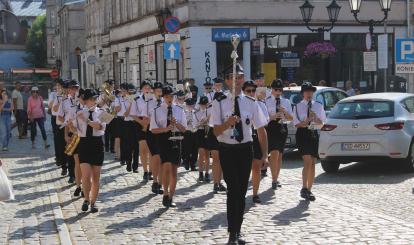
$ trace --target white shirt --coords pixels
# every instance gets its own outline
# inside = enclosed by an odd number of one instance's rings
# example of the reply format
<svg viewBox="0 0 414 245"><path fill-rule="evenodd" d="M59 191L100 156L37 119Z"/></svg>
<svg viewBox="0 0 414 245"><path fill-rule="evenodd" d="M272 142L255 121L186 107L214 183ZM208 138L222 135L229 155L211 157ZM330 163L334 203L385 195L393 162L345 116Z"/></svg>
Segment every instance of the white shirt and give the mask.
<svg viewBox="0 0 414 245"><path fill-rule="evenodd" d="M12 92L12 99L17 99L16 106L15 110L23 110L24 106L23 105L23 98L21 92L15 89Z"/></svg>
<svg viewBox="0 0 414 245"><path fill-rule="evenodd" d="M130 111L129 116L125 117L124 120L125 121L134 121L133 116L132 118L131 112L133 104L135 104L137 98L136 98L132 100L129 99L125 97L123 103L124 108L126 108L125 111L126 111L130 108L131 108Z"/></svg>
<svg viewBox="0 0 414 245"><path fill-rule="evenodd" d="M211 103L213 101L215 93L216 92L212 91L207 93L206 91L203 95L204 97L205 95L208 99L208 102Z"/></svg>
<svg viewBox="0 0 414 245"><path fill-rule="evenodd" d="M265 99L265 103L269 114L269 116L277 114L276 113L276 97L272 95ZM289 100L285 98L281 97L280 98L280 107L284 108L289 115L293 116L293 113L291 104Z"/></svg>
<svg viewBox="0 0 414 245"><path fill-rule="evenodd" d="M205 110L199 109L194 112L194 126L198 128L202 128L204 126L200 126L202 120L205 120L206 118L210 118L211 114L211 107L207 107L209 108L203 109ZM207 123L209 123L208 121Z"/></svg>
<svg viewBox="0 0 414 245"><path fill-rule="evenodd" d="M48 105L53 102L54 102L55 99L57 95L58 94L54 91L53 91L49 93L48 100Z"/></svg>
<svg viewBox="0 0 414 245"><path fill-rule="evenodd" d="M78 135L81 137L86 137L86 133L88 125L87 122L88 117L89 119L89 112L88 108L82 108L84 109L78 111L77 114L78 115L82 114L84 119L80 118L77 119L78 124L77 127ZM102 109L95 107L93 111L92 118L94 119L91 121L100 123L102 127L101 130L93 129L93 136L98 137L103 136L105 133L106 124L100 121L99 117L102 112L104 112Z"/></svg>
<svg viewBox="0 0 414 245"><path fill-rule="evenodd" d="M117 114L118 117L124 117L125 111L126 113L126 108L124 102L127 100L123 97L121 96L117 96L119 97L116 97L114 105L116 106L114 107L121 107L120 111Z"/></svg>
<svg viewBox="0 0 414 245"><path fill-rule="evenodd" d="M257 101L253 98L244 95L240 95L238 101L241 115L241 119L243 130L243 142L238 142L233 136L233 129L229 128L216 138L220 143L232 144L240 144L254 141L253 140L252 135L252 124L256 130L257 129L263 127L267 124L266 119ZM232 99L232 95L229 93L226 94L227 97L221 101L214 100L212 106L212 110L210 122L213 125L222 125L232 114L233 108Z"/></svg>
<svg viewBox="0 0 414 245"><path fill-rule="evenodd" d="M143 116L150 118L152 115L154 111L154 109L161 105L163 103L163 99L161 97L158 101L156 98L152 98L146 101L146 103L147 103L145 107L145 112L144 110Z"/></svg>
<svg viewBox="0 0 414 245"><path fill-rule="evenodd" d="M76 112L78 103L76 99L69 96L67 98L63 100L59 108L58 112L58 116L64 118L64 124L66 124ZM57 121L59 121L58 119Z"/></svg>
<svg viewBox="0 0 414 245"><path fill-rule="evenodd" d="M293 125L297 125L302 121L306 120L308 116L308 101L303 100L295 106L293 114L294 119L293 123L295 124ZM316 115L323 123L326 121L326 114L323 105L318 102L314 101L312 101L311 109Z"/></svg>
<svg viewBox="0 0 414 245"><path fill-rule="evenodd" d="M159 107L155 108L154 113L151 115L150 130L158 128L166 128L167 126L168 106L166 103L162 103ZM184 126L187 125L187 122L184 110L183 108L177 105L173 104L172 107L172 116L176 119L178 123ZM172 131L178 131L176 128Z"/></svg>
<svg viewBox="0 0 414 245"><path fill-rule="evenodd" d="M187 110L186 108L185 112L186 120L187 121L186 130L191 131L193 131L195 128L195 124L196 124L194 116L194 112L196 111L192 110Z"/></svg>
<svg viewBox="0 0 414 245"><path fill-rule="evenodd" d="M270 116L267 109L265 102L260 100L257 100L257 102L259 105L259 106L263 113L266 119L266 123L268 123L270 120Z"/></svg>

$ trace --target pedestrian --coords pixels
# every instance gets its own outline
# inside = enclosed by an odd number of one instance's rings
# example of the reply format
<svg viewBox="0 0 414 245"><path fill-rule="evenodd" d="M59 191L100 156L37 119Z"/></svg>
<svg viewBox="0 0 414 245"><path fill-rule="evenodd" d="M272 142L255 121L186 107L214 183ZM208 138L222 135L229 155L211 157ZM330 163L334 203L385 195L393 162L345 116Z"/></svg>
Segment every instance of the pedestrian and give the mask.
<svg viewBox="0 0 414 245"><path fill-rule="evenodd" d="M267 161L267 153L263 153L261 149L259 140L256 129L252 128L253 132L252 136L253 140L253 158L251 171L252 173L253 201L255 203L261 203L260 196L259 198L258 192L260 184L261 171L262 167ZM252 81L246 81L243 85L242 90L245 95L250 97L255 98L256 94L257 85ZM269 121L269 115L264 100L257 99L257 102L266 120L266 125ZM264 162L263 160L266 156L266 160Z"/></svg>
<svg viewBox="0 0 414 245"><path fill-rule="evenodd" d="M83 97L85 105L85 108L77 113L78 123L78 134L80 137L80 141L78 147L78 151L82 175L82 184L84 197L84 201L81 210L84 212L88 211L90 206L91 213L99 212L96 203L99 191L100 174L104 159L104 150L103 139L106 125L98 119L103 111L96 106L96 100L98 95L94 89L85 89Z"/></svg>
<svg viewBox="0 0 414 245"><path fill-rule="evenodd" d="M21 83L17 81L16 83L15 81L15 88L12 93L12 98L17 127L18 129L18 133L19 139L27 138L25 137L24 136L24 125L26 121L27 123L27 112L24 111L23 98L22 94L21 93Z"/></svg>
<svg viewBox="0 0 414 245"><path fill-rule="evenodd" d="M150 128L153 134L157 135L160 149L160 155L162 166L162 182L164 189L163 199L162 204L166 207L176 207L176 205L173 201L173 197L175 193L177 180L177 169L180 162L180 141L173 138L181 133L184 133L186 129L184 125L187 125L184 109L178 106L173 103L174 96L172 87L166 85L162 90L163 98L164 100L162 104L155 109L151 117Z"/></svg>
<svg viewBox="0 0 414 245"><path fill-rule="evenodd" d="M13 105L12 101L8 95L6 89L1 90L1 95L0 112L1 110L0 119L1 124L0 126L2 149L4 151L8 151L8 147L10 139L11 129L11 116L14 109L14 105Z"/></svg>
<svg viewBox="0 0 414 245"><path fill-rule="evenodd" d="M278 180L283 158L283 154L288 134L287 122L291 122L293 119L292 108L290 100L282 97L284 85L282 80L278 79L272 82L271 87L272 89L271 96L267 97L265 101L266 106L269 113L270 119L268 126L266 128L268 136L268 149L270 153L270 167L272 175L272 189L275 190L282 186Z"/></svg>
<svg viewBox="0 0 414 245"><path fill-rule="evenodd" d="M345 90L348 96L352 96L356 95L355 91L353 87L353 84L351 80L347 80L349 81L346 81L345 88Z"/></svg>
<svg viewBox="0 0 414 245"><path fill-rule="evenodd" d="M146 109L149 105L148 101L152 100L151 88L151 84L147 81L143 81L140 86L141 94L134 102L131 109L130 116L134 119L136 126L137 136L137 140L139 147L139 152L142 165L144 172L143 176L143 180L146 181L152 180L152 173L150 163L151 156L149 152L147 141L147 136L148 128L150 121L149 117L146 116Z"/></svg>
<svg viewBox="0 0 414 245"><path fill-rule="evenodd" d="M27 112L28 110L27 108L28 104L28 100L31 95L31 90L29 86L28 85L24 85L26 86L23 86L23 90L22 94L23 100L24 111ZM23 123L23 137L27 137L27 132L29 129L29 120L25 120Z"/></svg>
<svg viewBox="0 0 414 245"><path fill-rule="evenodd" d="M212 105L211 124L214 125L214 132L219 142L219 147L220 163L223 171L224 179L228 187L227 196L227 214L229 237L228 244L245 244L240 235L245 208L245 197L248 185L253 157L253 149L252 124L257 131L260 147L263 153L267 153L267 138L265 128L266 120L256 100L241 93L242 85L244 82L244 74L240 65L236 65L237 74L228 74L225 82L228 88L232 91L233 87L232 77L237 75L234 90L236 94L228 93L219 100L214 100ZM265 161L267 154L263 154L263 161Z"/></svg>
<svg viewBox="0 0 414 245"><path fill-rule="evenodd" d="M129 98L128 89L128 83L124 83L120 85L120 95L119 100L116 100L115 104L116 108L119 108L117 118L119 118L119 122L120 142L120 163L123 167L123 165L127 165L128 167L127 158L129 161L129 157L127 155L128 147L126 144L128 140L129 135L127 123L125 120L127 109L129 109L129 105L131 104L128 98ZM131 164L130 162L129 165Z"/></svg>
<svg viewBox="0 0 414 245"><path fill-rule="evenodd" d="M210 159L207 148L207 141L210 128L208 123L209 123L210 116L211 112L211 108L208 108L209 100L207 96L201 96L198 103L199 107L194 114L194 121L197 129L196 134L196 139L197 137L196 143L198 147L198 167L199 175L198 182L210 182L209 167L210 163Z"/></svg>
<svg viewBox="0 0 414 245"><path fill-rule="evenodd" d="M320 80L318 84L318 86L321 86L326 87L327 86L327 82L324 80Z"/></svg>
<svg viewBox="0 0 414 245"><path fill-rule="evenodd" d="M319 136L316 127L322 125L326 119L325 111L323 105L318 102L313 100L313 95L317 88L308 82L304 82L301 87L301 92L303 100L294 107L294 125L297 129L296 136L296 141L298 146L298 150L304 162L304 167L302 173L302 177L303 185L300 193L301 197L307 200L313 201L316 199L314 195L311 191L314 182L316 161L318 157L318 148Z"/></svg>
<svg viewBox="0 0 414 245"><path fill-rule="evenodd" d="M31 135L32 149L36 149L35 137L37 134L36 125L38 126L41 132L44 143L45 150L46 149L50 147L50 146L47 141L47 137L45 128L44 123L46 119L46 113L44 105L42 96L39 95L39 91L38 87L34 86L31 90L31 95L28 100L27 111L31 127Z"/></svg>
<svg viewBox="0 0 414 245"><path fill-rule="evenodd" d="M359 88L355 88L354 91L355 91L355 95L360 95L361 94L361 90Z"/></svg>

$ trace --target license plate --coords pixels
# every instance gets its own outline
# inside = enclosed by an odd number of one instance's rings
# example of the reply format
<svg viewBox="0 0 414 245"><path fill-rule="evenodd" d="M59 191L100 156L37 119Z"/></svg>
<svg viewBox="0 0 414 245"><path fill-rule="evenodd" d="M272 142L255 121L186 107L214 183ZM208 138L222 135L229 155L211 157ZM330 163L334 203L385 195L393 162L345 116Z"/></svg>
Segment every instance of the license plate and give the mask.
<svg viewBox="0 0 414 245"><path fill-rule="evenodd" d="M286 144L290 144L291 143L291 139L288 137L286 140Z"/></svg>
<svg viewBox="0 0 414 245"><path fill-rule="evenodd" d="M343 143L342 146L342 150L345 151L369 151L370 149L370 144L368 143Z"/></svg>

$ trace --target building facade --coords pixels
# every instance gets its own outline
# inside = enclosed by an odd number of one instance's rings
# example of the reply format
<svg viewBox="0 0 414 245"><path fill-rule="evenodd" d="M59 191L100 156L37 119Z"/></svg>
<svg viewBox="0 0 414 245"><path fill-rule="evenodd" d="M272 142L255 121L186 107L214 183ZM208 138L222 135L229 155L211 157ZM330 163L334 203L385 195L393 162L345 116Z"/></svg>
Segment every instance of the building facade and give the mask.
<svg viewBox="0 0 414 245"><path fill-rule="evenodd" d="M199 85L217 76L222 76L231 66L232 61L230 57L232 48L229 38L233 33L240 33L242 40L239 46L239 59L245 69L246 79L254 78L259 71L265 73L267 82L277 77L292 82L307 80L317 83L321 79L327 80L330 85L342 87L345 81L349 79L362 89L368 91L384 87L384 71L373 72L364 72L363 51L367 51L366 38L368 27L356 23L349 9L348 1L337 1L342 7L338 21L332 31L324 35L324 40L330 41L336 48L335 54L324 58L306 57L305 52L309 43L322 41L320 36L309 31L303 23L299 7L304 1L261 0L251 1L233 0L227 1L173 0L124 0L88 0L85 7L86 18L86 51L82 55L83 78L85 83L99 86L104 80L114 79L118 82L132 82L138 84L145 79L156 80L173 83L180 79L194 78ZM406 0L394 0L387 23L388 45L388 63L387 75L394 74L394 39L407 36L408 14ZM162 34L162 14L167 9L171 16L179 18L182 23L179 60L164 60L164 38ZM329 25L326 7L331 1L312 1L315 6L312 22L315 26ZM361 15L380 20L383 14L377 1L363 1ZM384 26L376 26L374 30L375 34L384 34Z"/></svg>

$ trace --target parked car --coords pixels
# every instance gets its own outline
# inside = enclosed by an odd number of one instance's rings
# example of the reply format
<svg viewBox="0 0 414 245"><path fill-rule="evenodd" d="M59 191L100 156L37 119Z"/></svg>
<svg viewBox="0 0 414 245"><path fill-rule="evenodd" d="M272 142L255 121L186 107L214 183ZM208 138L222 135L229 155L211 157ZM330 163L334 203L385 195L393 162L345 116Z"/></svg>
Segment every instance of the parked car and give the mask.
<svg viewBox="0 0 414 245"><path fill-rule="evenodd" d="M414 147L413 143L414 129L414 94L404 93L375 93L371 94L359 95L347 98L339 102L334 108L329 115L326 123L321 130L319 149L319 153L324 171L330 173L337 172L340 165L352 162L379 160L390 160L394 161L401 160L405 165L408 171L414 171Z"/></svg>
<svg viewBox="0 0 414 245"><path fill-rule="evenodd" d="M328 115L333 107L335 106L337 102L349 96L342 90L337 88L316 86L317 89L314 95L313 99L321 103L324 107L327 114ZM288 87L284 88L283 96L288 99L289 99L292 105L293 106L302 101L302 97L300 92L302 87L296 86L294 87ZM288 135L286 145L287 148L296 148L296 140L295 136L296 132L296 128L294 127L293 123L288 125Z"/></svg>

